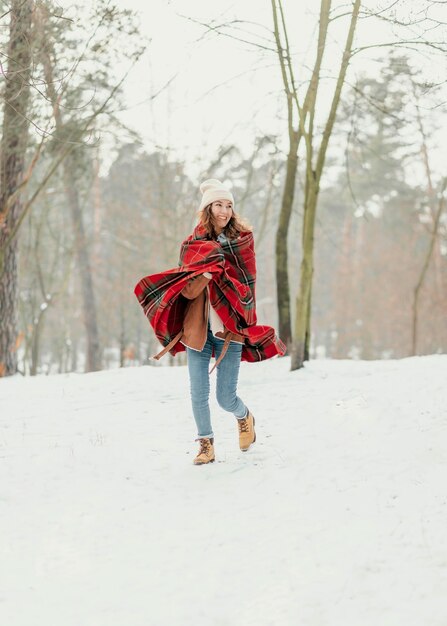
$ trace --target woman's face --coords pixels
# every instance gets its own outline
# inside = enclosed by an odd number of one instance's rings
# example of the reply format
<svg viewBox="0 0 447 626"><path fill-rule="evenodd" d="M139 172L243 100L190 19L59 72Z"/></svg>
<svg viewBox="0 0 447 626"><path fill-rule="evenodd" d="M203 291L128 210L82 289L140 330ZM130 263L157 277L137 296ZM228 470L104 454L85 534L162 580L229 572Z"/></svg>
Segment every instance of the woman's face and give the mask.
<svg viewBox="0 0 447 626"><path fill-rule="evenodd" d="M216 232L221 233L228 223L231 218L233 214L233 206L231 201L227 200L217 200L212 203L211 208L211 212L215 226Z"/></svg>

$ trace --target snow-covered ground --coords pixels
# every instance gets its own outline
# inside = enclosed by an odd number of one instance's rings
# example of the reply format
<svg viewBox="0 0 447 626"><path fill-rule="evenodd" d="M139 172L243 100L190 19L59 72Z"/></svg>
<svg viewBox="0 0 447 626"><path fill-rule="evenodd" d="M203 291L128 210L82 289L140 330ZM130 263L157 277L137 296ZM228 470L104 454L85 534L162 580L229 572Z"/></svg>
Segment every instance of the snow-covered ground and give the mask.
<svg viewBox="0 0 447 626"><path fill-rule="evenodd" d="M236 421L212 402L217 462L200 468L191 464L197 448L185 367L142 367L80 375L4 379L0 381L0 624L7 626L289 626L446 626L447 617L447 354L394 361L313 361L299 372L289 373L289 358L257 364L242 364L239 391L257 419L257 442L246 454L238 450Z"/></svg>

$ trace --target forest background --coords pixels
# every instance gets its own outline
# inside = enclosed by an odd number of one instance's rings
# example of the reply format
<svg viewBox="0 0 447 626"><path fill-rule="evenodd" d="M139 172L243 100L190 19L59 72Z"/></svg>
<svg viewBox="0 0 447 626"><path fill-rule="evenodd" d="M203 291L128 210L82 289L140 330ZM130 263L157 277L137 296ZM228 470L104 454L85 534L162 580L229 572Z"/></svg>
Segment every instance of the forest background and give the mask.
<svg viewBox="0 0 447 626"><path fill-rule="evenodd" d="M232 186L237 211L254 226L258 270L257 305L259 322L274 325L293 351L299 331L304 292L310 313L302 316L308 339L308 357L383 359L447 351L447 219L444 205L446 182L446 3L433 1L277 2L103 2L73 4L15 0L1 5L2 95L1 204L0 374L48 374L146 364L159 347L132 290L142 276L177 266L180 243L197 220L200 181L215 177ZM314 222L309 227L309 199L342 65L346 57L346 66L321 173ZM278 271L284 249L289 293L287 321L280 301L284 293ZM319 52L323 52L314 100L308 96ZM312 277L303 270L304 250L311 241ZM355 21L350 54L344 55L346 36ZM280 229L288 201L291 215L285 231ZM165 362L184 364L180 356Z"/></svg>

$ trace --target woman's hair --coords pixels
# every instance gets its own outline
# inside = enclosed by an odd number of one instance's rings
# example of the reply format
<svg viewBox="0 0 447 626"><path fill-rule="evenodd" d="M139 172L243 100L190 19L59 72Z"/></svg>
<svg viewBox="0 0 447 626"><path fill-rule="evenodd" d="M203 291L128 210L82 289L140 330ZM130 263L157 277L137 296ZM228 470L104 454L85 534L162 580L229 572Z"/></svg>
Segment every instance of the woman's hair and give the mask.
<svg viewBox="0 0 447 626"><path fill-rule="evenodd" d="M232 216L223 231L227 238L231 240L237 239L241 232L252 232L252 226L244 219L234 212L232 208ZM209 203L199 214L199 222L205 229L207 233L211 238L215 239L218 237L214 227L214 222L213 215L211 211L212 203Z"/></svg>

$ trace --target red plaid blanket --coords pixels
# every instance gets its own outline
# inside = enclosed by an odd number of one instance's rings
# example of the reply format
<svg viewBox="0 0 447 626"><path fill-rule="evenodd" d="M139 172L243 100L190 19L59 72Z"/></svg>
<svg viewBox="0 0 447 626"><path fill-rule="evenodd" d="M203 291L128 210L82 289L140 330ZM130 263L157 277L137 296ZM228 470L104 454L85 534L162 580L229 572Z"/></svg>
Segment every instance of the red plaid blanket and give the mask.
<svg viewBox="0 0 447 626"><path fill-rule="evenodd" d="M193 232L181 245L179 267L146 277L140 280L135 287L134 292L155 332L161 344L165 346L175 337L182 328L184 313L189 301L179 294L190 279L207 272L213 273L213 279L209 282L210 302L221 318L225 327L230 331L244 336L245 342L242 351L242 360L254 362L285 354L286 346L277 336L273 328L265 325L257 325L255 296L256 268L253 234L245 231L237 240L222 242L207 239L205 229L199 224ZM185 350L185 346L179 341L170 351L172 355Z"/></svg>

